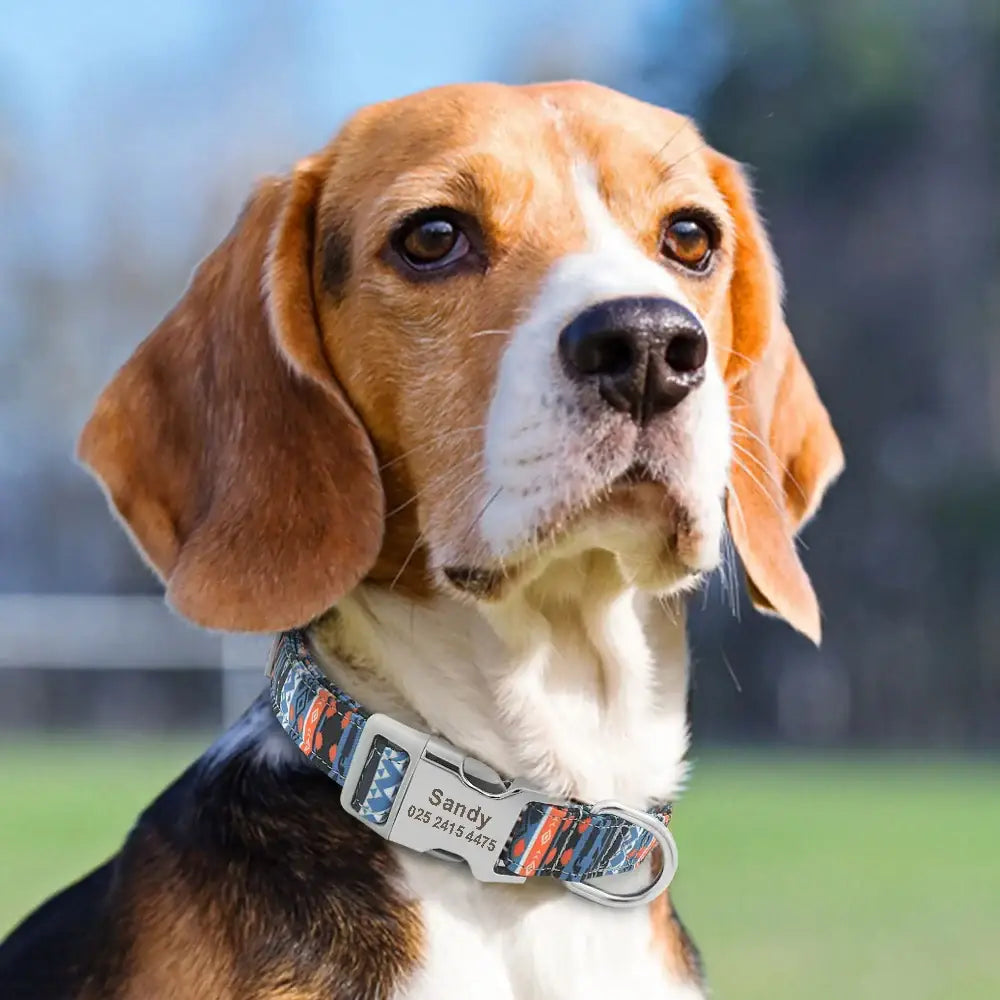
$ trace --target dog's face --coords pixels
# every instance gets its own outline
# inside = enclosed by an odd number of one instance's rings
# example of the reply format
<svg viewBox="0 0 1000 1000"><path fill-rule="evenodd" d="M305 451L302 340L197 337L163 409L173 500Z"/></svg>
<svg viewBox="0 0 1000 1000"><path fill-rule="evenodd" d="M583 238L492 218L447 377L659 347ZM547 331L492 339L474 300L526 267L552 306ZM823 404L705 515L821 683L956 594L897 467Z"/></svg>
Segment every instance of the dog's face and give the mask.
<svg viewBox="0 0 1000 1000"><path fill-rule="evenodd" d="M583 544L590 535L628 559L627 574L661 590L714 563L718 555L730 451L726 395L721 372L731 347L725 307L736 234L724 196L713 181L701 139L684 118L596 88L569 86L524 91L488 87L422 95L362 114L334 144L317 223L327 265L320 312L327 350L341 385L370 432L387 475L390 553L383 575L398 571L418 530L437 582L492 597L538 561L539 550ZM411 524L396 516L413 499Z"/></svg>
<svg viewBox="0 0 1000 1000"><path fill-rule="evenodd" d="M841 466L839 444L781 319L779 284L769 248L738 167L708 148L686 119L593 85L567 84L522 88L481 85L445 88L363 110L322 153L302 162L289 179L261 186L226 242L202 265L184 299L123 369L101 400L80 445L181 612L210 626L264 629L300 624L327 608L362 577L420 592L437 587L493 601L555 555L597 549L613 553L624 580L658 592L673 590L716 564L726 517L759 600L811 635L818 634L818 610L793 546L793 534Z"/></svg>

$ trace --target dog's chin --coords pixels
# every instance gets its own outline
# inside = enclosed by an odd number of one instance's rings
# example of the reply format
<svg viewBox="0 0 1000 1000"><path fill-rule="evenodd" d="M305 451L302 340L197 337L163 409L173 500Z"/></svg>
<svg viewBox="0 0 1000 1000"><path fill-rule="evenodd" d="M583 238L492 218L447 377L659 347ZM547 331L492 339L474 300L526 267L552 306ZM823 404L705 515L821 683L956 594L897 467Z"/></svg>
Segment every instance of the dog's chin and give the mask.
<svg viewBox="0 0 1000 1000"><path fill-rule="evenodd" d="M500 600L510 589L539 577L551 563L596 551L610 552L615 558L623 584L664 596L693 588L719 562L722 528L722 503L707 504L695 511L691 505L681 501L668 483L656 481L643 472L631 470L598 493L549 514L528 541L502 557L473 565L445 565L441 572L449 587L478 600Z"/></svg>

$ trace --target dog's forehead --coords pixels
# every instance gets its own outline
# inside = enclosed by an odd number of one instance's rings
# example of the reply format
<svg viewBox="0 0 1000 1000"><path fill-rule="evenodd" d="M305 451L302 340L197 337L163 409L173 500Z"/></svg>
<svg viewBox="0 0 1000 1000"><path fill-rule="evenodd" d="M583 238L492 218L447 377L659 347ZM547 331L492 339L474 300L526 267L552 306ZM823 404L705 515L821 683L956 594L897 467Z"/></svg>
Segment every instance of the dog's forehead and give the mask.
<svg viewBox="0 0 1000 1000"><path fill-rule="evenodd" d="M707 175L700 158L694 155L704 144L695 126L685 117L594 84L571 82L520 86L470 84L441 87L364 108L351 118L331 145L334 171L342 182L355 185L386 184L396 175L419 169L429 163L441 163L454 153L466 158L480 153L515 168L560 170L574 162L586 161L607 184L618 177L643 184L682 164L687 175Z"/></svg>

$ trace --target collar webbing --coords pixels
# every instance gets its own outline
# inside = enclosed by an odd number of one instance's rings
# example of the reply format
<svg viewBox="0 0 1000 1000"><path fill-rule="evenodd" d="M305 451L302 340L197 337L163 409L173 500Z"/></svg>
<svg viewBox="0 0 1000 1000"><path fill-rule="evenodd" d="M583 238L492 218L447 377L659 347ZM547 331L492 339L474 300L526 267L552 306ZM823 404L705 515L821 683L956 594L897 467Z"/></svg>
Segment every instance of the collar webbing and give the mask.
<svg viewBox="0 0 1000 1000"><path fill-rule="evenodd" d="M556 802L515 782L503 782L473 777L492 770L468 758L450 744L380 715L372 715L327 678L318 665L303 630L282 632L275 642L268 667L272 707L283 729L311 762L345 788L341 798L347 810L389 840L422 850L465 859L476 876L486 881L520 881L529 876L552 876L590 897L620 905L646 901L665 889L676 867L676 851L666 826L670 818L670 805L657 806L645 814L616 803ZM623 897L599 887L578 885L596 877L633 871L658 843L663 851L661 871L648 890Z"/></svg>

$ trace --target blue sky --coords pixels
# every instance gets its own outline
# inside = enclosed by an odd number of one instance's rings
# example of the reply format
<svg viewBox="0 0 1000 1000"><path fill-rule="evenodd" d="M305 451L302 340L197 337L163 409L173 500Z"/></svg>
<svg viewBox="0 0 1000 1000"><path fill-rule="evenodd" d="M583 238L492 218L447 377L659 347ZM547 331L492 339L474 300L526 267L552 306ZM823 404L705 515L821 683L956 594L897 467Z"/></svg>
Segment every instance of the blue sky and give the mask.
<svg viewBox="0 0 1000 1000"><path fill-rule="evenodd" d="M232 40L254 38L256 28L271 31L270 37L258 38L276 57L291 56L285 72L301 86L305 112L327 111L332 118L354 106L443 82L504 75L510 63L542 43L555 41L578 48L577 61L601 74L640 39L646 15L665 6L655 0L582 0L572 3L537 0L505 0L504 4L426 0L419 4L380 2L309 2L294 0L281 4L250 2L183 2L157 3L106 0L94 5L64 0L35 0L7 7L0 41L0 61L6 68L0 80L24 125L43 130L64 126L68 117L80 112L89 98L133 86L147 74L209 61Z"/></svg>
<svg viewBox="0 0 1000 1000"><path fill-rule="evenodd" d="M244 192L257 174L287 166L288 162L322 143L350 111L361 105L444 82L474 79L516 79L542 72L612 80L633 56L651 17L677 5L668 0L580 0L574 3L516 0L498 3L425 0L421 3L191 0L181 2L34 0L6 6L0 39L0 126L11 148L2 151L18 182L6 229L20 242L19 253L46 255L56 266L75 267L90 251L93 234L109 211L109 197L122 225L173 247L193 224L198 204L206 198L201 182L225 163L234 187Z"/></svg>

